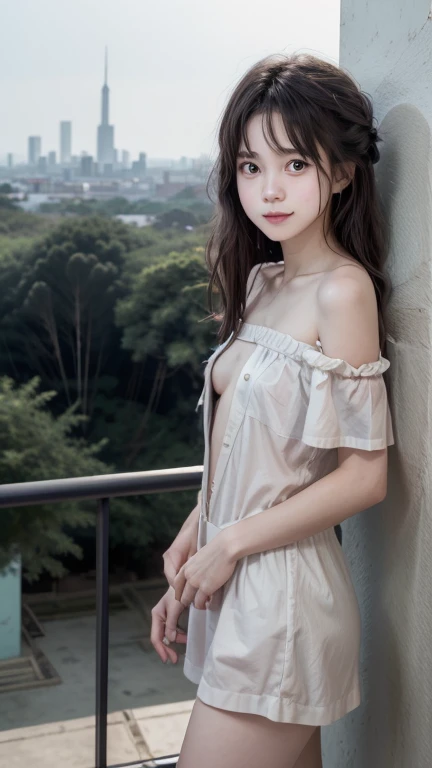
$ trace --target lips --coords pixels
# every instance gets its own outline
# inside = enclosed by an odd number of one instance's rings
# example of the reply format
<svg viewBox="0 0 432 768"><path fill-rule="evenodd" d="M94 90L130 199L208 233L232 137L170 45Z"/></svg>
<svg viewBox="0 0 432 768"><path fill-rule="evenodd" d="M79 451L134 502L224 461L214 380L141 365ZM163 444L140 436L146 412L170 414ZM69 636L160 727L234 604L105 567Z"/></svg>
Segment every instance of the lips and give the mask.
<svg viewBox="0 0 432 768"><path fill-rule="evenodd" d="M282 222L289 218L292 214L268 214L263 216L270 222L273 223L277 223Z"/></svg>

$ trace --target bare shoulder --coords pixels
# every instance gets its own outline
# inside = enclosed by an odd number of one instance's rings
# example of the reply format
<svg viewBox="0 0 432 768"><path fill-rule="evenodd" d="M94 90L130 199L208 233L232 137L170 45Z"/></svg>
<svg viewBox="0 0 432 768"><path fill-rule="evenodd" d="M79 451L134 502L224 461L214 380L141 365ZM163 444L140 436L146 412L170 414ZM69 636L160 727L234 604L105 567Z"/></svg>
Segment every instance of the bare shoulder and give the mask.
<svg viewBox="0 0 432 768"><path fill-rule="evenodd" d="M365 267L360 264L355 264L351 262L341 264L325 273L320 281L317 292L317 300L319 308L324 310L335 301L347 305L354 300L366 301L371 305L376 305L376 296L373 282Z"/></svg>
<svg viewBox="0 0 432 768"><path fill-rule="evenodd" d="M317 302L319 334L324 350L329 356L345 359L353 365L358 366L365 362L376 361L379 353L379 325L377 301L373 282L365 267L346 264L330 271L323 276L317 291Z"/></svg>

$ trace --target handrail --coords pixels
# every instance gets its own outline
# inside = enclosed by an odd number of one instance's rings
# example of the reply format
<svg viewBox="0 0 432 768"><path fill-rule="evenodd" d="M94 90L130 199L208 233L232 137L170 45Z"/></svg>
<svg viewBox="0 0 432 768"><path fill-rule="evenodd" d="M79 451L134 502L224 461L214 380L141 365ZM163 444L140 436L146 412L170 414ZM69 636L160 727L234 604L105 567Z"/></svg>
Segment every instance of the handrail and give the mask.
<svg viewBox="0 0 432 768"><path fill-rule="evenodd" d="M73 499L84 499L110 497L121 497L146 493L186 490L199 487L203 469L202 465L169 469L156 470L128 473L121 473L71 478L26 482L0 485L0 508L20 506L27 506Z"/></svg>
<svg viewBox="0 0 432 768"><path fill-rule="evenodd" d="M107 768L107 712L108 690L109 626L109 582L108 577L109 559L109 502L110 498L161 492L186 490L199 488L202 480L203 466L194 466L129 473L122 473L73 478L69 478L0 485L0 508L37 505L43 503L54 503L69 499L97 499L96 538L96 699L95 764L96 768ZM178 755L159 758L154 761L141 761L132 765L155 765L176 766Z"/></svg>

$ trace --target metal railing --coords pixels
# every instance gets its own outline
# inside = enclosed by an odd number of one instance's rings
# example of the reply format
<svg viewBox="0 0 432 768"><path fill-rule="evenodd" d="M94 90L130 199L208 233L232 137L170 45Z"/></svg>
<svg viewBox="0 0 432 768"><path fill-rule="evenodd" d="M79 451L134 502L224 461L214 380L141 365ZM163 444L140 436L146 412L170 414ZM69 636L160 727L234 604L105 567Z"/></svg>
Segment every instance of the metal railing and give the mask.
<svg viewBox="0 0 432 768"><path fill-rule="evenodd" d="M96 768L107 768L108 661L109 653L109 503L111 498L162 492L196 489L201 485L203 466L193 466L174 469L112 474L75 478L0 485L0 508L23 506L32 506L44 503L52 503L73 499L97 499L96 540L96 697L95 764ZM164 766L168 768L177 764L178 755L169 755L164 757L119 764L111 768L119 768L145 766Z"/></svg>

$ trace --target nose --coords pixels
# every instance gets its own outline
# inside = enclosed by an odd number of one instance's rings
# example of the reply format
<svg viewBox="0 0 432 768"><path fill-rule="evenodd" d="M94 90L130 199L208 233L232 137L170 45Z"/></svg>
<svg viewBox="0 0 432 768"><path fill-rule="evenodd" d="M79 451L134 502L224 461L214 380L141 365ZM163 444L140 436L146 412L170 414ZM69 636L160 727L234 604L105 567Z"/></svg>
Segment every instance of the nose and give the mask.
<svg viewBox="0 0 432 768"><path fill-rule="evenodd" d="M262 193L263 201L266 202L270 202L276 200L285 200L285 191L282 184L278 180L276 177L267 177L263 185Z"/></svg>

